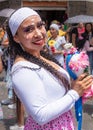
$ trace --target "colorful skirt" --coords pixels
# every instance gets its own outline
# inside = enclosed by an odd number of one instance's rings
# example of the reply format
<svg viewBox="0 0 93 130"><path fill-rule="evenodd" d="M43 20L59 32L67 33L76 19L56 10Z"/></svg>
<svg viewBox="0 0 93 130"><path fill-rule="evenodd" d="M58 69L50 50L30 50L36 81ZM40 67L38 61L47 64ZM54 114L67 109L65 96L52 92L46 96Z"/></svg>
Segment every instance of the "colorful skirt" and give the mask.
<svg viewBox="0 0 93 130"><path fill-rule="evenodd" d="M53 120L48 123L43 125L39 125L39 124L35 122L31 116L28 117L26 122L24 130L75 130L74 127L73 121L74 123L73 117L71 111L69 111L63 114L57 118Z"/></svg>

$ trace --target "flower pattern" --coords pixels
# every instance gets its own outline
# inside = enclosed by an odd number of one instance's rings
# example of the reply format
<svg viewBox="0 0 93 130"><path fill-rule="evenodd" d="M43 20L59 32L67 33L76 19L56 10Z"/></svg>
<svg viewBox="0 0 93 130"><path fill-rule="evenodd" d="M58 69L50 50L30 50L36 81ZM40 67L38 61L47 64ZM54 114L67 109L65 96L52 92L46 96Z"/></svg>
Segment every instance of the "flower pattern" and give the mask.
<svg viewBox="0 0 93 130"><path fill-rule="evenodd" d="M73 119L74 119L72 115L71 111L69 111L63 114L57 118L44 125L40 125L33 120L31 116L29 116L26 122L26 124L24 130L75 130L73 124Z"/></svg>

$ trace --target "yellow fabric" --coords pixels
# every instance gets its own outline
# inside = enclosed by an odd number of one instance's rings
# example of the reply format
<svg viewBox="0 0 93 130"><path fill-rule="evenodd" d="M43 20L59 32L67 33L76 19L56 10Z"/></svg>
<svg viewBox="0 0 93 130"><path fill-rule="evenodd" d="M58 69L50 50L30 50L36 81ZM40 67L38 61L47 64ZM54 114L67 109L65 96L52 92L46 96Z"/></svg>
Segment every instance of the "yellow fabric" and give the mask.
<svg viewBox="0 0 93 130"><path fill-rule="evenodd" d="M59 30L59 36L65 36L66 34L67 33L61 30ZM51 37L50 29L49 31L48 29L47 34L48 38Z"/></svg>
<svg viewBox="0 0 93 130"><path fill-rule="evenodd" d="M66 34L67 33L61 30L59 30L59 35L61 36L65 36Z"/></svg>
<svg viewBox="0 0 93 130"><path fill-rule="evenodd" d="M2 31L4 30L0 31L0 39L2 39L4 35L4 31Z"/></svg>

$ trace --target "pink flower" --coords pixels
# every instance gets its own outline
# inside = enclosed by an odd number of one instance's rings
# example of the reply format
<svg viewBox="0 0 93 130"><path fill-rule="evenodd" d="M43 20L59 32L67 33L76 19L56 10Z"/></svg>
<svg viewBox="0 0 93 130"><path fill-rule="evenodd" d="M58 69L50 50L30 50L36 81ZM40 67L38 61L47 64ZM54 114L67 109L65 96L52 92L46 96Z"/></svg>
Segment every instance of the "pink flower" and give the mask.
<svg viewBox="0 0 93 130"><path fill-rule="evenodd" d="M89 67L89 63L88 54L87 56L86 52L83 51L79 53L74 53L71 58L68 65L72 71L76 74L77 78L80 74L84 73L85 69ZM84 94L83 97L83 101L87 100L86 99L91 97L92 95L93 97L93 85L91 86L90 87ZM74 50L74 48L72 48L71 51L69 51L71 54Z"/></svg>
<svg viewBox="0 0 93 130"><path fill-rule="evenodd" d="M87 54L85 52L81 52L79 53L75 53L70 60L69 65L70 69L77 75L77 77L84 72L85 68L89 66L89 62Z"/></svg>

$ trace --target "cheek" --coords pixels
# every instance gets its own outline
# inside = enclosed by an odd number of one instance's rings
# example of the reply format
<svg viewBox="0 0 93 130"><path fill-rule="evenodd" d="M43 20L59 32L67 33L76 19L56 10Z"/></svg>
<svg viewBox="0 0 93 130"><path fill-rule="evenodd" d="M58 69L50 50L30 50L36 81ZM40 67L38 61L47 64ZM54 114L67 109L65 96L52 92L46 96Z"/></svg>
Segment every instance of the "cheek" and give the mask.
<svg viewBox="0 0 93 130"><path fill-rule="evenodd" d="M41 30L41 36L42 34L43 38L46 38L47 34L45 27Z"/></svg>
<svg viewBox="0 0 93 130"><path fill-rule="evenodd" d="M25 44L31 42L32 37L31 34L27 34L29 35L23 35L25 36L21 37L21 41Z"/></svg>

